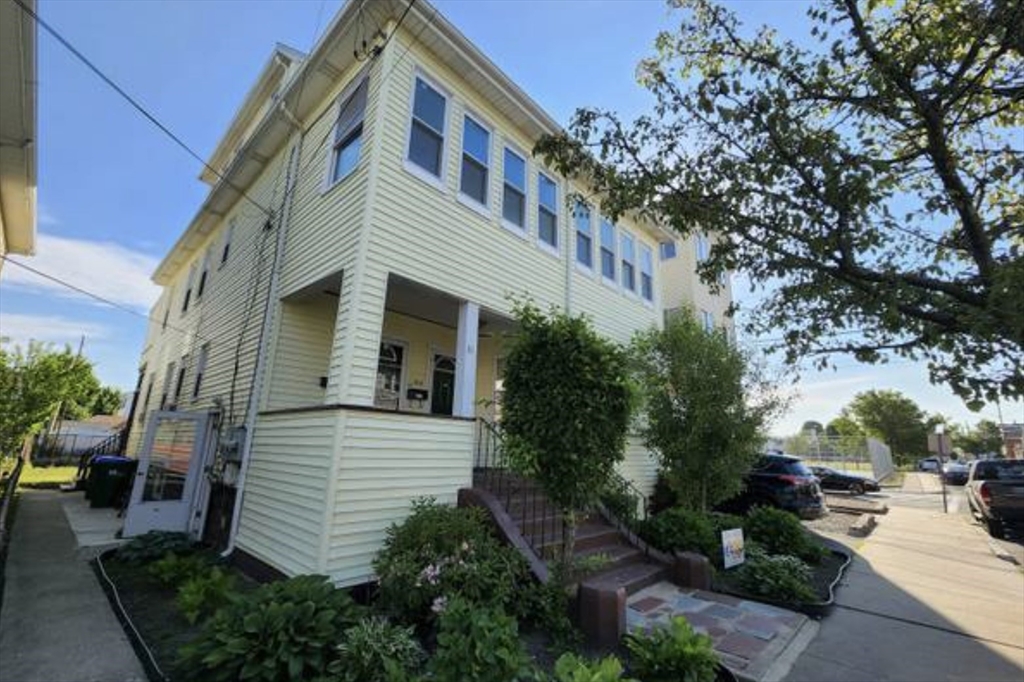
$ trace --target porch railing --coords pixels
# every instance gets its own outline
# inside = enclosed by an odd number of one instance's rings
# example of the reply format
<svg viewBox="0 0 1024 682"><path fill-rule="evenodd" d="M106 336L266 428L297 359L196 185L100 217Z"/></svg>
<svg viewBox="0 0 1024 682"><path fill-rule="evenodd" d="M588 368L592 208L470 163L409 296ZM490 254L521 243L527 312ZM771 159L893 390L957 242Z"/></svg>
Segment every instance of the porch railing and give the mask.
<svg viewBox="0 0 1024 682"><path fill-rule="evenodd" d="M649 498L631 482L616 471L613 471L610 476L602 493L600 499L606 510L610 513L620 522L633 529L638 522L647 521L650 509Z"/></svg>
<svg viewBox="0 0 1024 682"><path fill-rule="evenodd" d="M497 498L511 518L518 524L524 538L536 555L543 560L552 560L560 557L565 544L566 527L563 521L562 512L546 496L541 485L536 481L513 471L503 446L503 436L499 426L484 419L478 419L473 475L474 485L488 491Z"/></svg>

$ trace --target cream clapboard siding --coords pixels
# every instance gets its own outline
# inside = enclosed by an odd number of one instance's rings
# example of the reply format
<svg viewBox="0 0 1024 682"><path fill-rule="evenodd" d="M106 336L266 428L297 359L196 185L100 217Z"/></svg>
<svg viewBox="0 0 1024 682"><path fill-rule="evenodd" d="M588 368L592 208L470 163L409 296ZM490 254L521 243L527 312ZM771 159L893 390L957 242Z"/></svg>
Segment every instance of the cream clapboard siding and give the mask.
<svg viewBox="0 0 1024 682"><path fill-rule="evenodd" d="M338 416L335 411L260 416L255 430L236 543L238 547L289 575L318 572L321 565L320 557L328 498L331 492L330 474L335 456Z"/></svg>
<svg viewBox="0 0 1024 682"><path fill-rule="evenodd" d="M372 561L383 544L386 529L393 523L401 522L408 514L412 500L425 496L433 496L441 503L455 503L458 488L470 486L474 439L474 422L465 420L342 409L339 459L334 479L333 514L330 519L324 570L337 584L345 586L365 582L373 578Z"/></svg>
<svg viewBox="0 0 1024 682"><path fill-rule="evenodd" d="M322 295L309 300L282 301L280 305L280 322L273 353L268 369L267 410L300 407L323 404L326 392L321 383L321 377L328 377L330 354L337 308L337 299Z"/></svg>
<svg viewBox="0 0 1024 682"><path fill-rule="evenodd" d="M267 215L243 197L237 202L173 278L151 313L157 323L151 324L144 363L155 376L149 411L159 409L162 392L173 393L173 387L167 387L166 368L171 361L176 363L172 384L176 381L183 357L187 358L184 380L177 409L190 411L211 409L218 398L229 412L224 423L242 423L251 385L277 233L275 229L265 230ZM260 205L273 208L279 216L282 203L290 145L285 145L246 191ZM201 348L208 342L209 355L198 399L192 399L197 359ZM203 261L209 250L210 263L204 295L197 299L196 292ZM139 413L129 452L137 455L145 427L140 421L146 419ZM182 311L192 263L199 263L188 310ZM234 223L228 261L221 265L221 255L225 231ZM239 365L233 396L231 388L237 350ZM165 304L170 306L166 328L162 324Z"/></svg>
<svg viewBox="0 0 1024 682"><path fill-rule="evenodd" d="M728 279L723 290L716 294L711 292L710 287L700 280L696 272L697 260L697 243L694 235L684 240L677 240L677 257L660 262L662 278L662 289L663 306L665 310L672 310L685 306L691 307L698 318L701 310L706 310L714 316L716 325L732 328L735 322L726 315L731 301L731 285Z"/></svg>
<svg viewBox="0 0 1024 682"><path fill-rule="evenodd" d="M650 497L654 490L658 471L658 463L654 454L647 450L638 436L629 436L627 440L624 459L616 466L616 470L625 478L631 482L646 496Z"/></svg>
<svg viewBox="0 0 1024 682"><path fill-rule="evenodd" d="M343 75L333 93L311 118L312 125L305 134L300 161L298 180L283 262L281 295L286 296L301 288L326 276L342 271L349 275L356 256L358 242L362 234L364 209L366 200L369 158L376 132L374 117L381 83L379 63L375 62L369 73L369 87L364 121L360 163L355 170L335 184L328 186L329 165L333 157L334 132L341 101L363 73L361 68L351 68Z"/></svg>

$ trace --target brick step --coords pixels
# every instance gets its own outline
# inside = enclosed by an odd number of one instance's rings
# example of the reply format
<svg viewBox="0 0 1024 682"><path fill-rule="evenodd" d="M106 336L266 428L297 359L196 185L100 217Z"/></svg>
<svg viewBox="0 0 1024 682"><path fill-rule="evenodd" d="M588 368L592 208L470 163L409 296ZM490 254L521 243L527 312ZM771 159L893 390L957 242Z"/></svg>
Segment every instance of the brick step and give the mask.
<svg viewBox="0 0 1024 682"><path fill-rule="evenodd" d="M581 550L577 548L574 549L574 557L578 560L584 560L592 557L605 556L609 562L600 568L599 572L616 567L638 562L644 559L644 553L632 546L621 542L612 544L607 544Z"/></svg>
<svg viewBox="0 0 1024 682"><path fill-rule="evenodd" d="M621 566L615 566L606 570L600 571L586 578L583 584L606 590L615 590L622 586L628 594L633 594L646 587L668 577L669 572L667 568L659 564L643 562L644 563L632 563Z"/></svg>
<svg viewBox="0 0 1024 682"><path fill-rule="evenodd" d="M612 526L602 521L595 521L591 520L577 526L575 536L575 550L581 551L618 542L621 536L618 530Z"/></svg>

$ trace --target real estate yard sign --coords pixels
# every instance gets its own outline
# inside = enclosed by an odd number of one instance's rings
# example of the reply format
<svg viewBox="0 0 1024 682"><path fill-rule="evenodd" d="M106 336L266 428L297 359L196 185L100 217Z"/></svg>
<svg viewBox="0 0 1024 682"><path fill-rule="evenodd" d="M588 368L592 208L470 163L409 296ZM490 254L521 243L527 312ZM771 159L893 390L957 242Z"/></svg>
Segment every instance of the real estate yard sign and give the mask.
<svg viewBox="0 0 1024 682"><path fill-rule="evenodd" d="M724 568L728 569L741 564L745 561L744 543L743 532L741 528L736 528L722 531L723 561Z"/></svg>

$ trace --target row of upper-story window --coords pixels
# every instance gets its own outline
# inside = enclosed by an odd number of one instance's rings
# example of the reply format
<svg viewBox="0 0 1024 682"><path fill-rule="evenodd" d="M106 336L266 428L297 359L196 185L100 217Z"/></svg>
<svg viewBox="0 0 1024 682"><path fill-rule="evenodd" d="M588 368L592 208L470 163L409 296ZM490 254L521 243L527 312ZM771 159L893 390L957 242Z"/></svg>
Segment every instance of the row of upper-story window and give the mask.
<svg viewBox="0 0 1024 682"><path fill-rule="evenodd" d="M232 242L235 230L235 222L232 218L227 224L219 241L214 241L208 246L201 259L194 260L190 265L184 291L181 300L180 312L183 316L194 303L200 302L209 291L214 269L219 270L226 266L230 258ZM168 298L164 307L161 329L166 329L170 313L175 304L174 295L174 286L168 291ZM213 267L216 258L216 268Z"/></svg>
<svg viewBox="0 0 1024 682"><path fill-rule="evenodd" d="M527 154L506 137L496 149L494 129L478 115L466 110L462 118L462 133L459 163L458 200L485 217L497 218L506 229L524 238L534 237L539 248L557 256L563 247L559 224L565 203L562 199L564 185L551 173L538 168L532 178ZM628 230L600 217L587 205L580 203L573 209L574 255L578 268L650 303L655 299L654 249ZM446 186L448 124L452 95L441 86L420 71L414 77L404 164L412 174L444 190ZM329 159L325 188L334 187L357 168L360 156L369 77L362 74L341 97L334 134L334 147ZM492 173L498 172L494 151L499 151L501 180L500 210L492 196ZM536 233L532 232L527 222L535 215Z"/></svg>
<svg viewBox="0 0 1024 682"><path fill-rule="evenodd" d="M173 409L179 406L185 383L190 356L186 354L177 361L173 361L168 364L164 378L158 410ZM200 398L210 354L210 343L208 342L200 347L195 363L193 381L190 398L193 403ZM140 424L144 423L149 411L153 388L157 378L155 373L149 373L148 381L138 418Z"/></svg>

